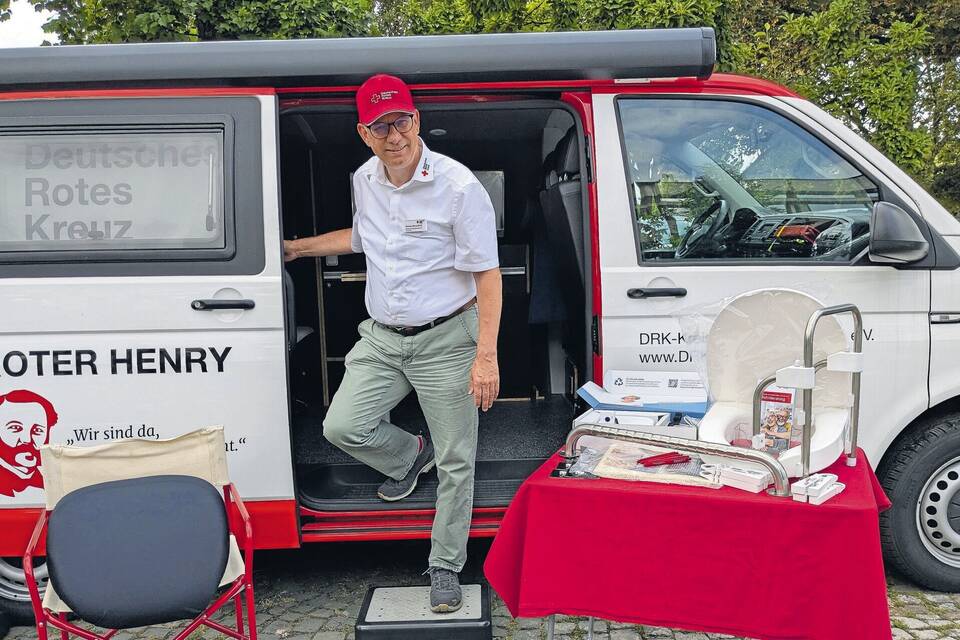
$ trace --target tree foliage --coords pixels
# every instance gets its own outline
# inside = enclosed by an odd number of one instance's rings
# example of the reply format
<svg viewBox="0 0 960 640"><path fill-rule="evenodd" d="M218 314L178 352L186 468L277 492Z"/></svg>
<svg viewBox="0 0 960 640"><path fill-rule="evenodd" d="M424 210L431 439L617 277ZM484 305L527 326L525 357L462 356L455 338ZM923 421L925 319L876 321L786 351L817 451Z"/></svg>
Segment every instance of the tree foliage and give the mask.
<svg viewBox="0 0 960 640"><path fill-rule="evenodd" d="M36 8L56 12L45 28L67 44L83 43L422 34L708 26L717 30L719 69L764 77L781 83L817 103L858 132L950 204L960 203L957 185L960 174L960 0L681 0L29 0ZM9 0L0 0L0 21L9 15Z"/></svg>
<svg viewBox="0 0 960 640"><path fill-rule="evenodd" d="M954 164L942 167L937 170L931 185L932 189L940 198L943 203L955 212L960 212L960 163Z"/></svg>
<svg viewBox="0 0 960 640"><path fill-rule="evenodd" d="M933 145L931 131L916 124L920 121L919 80L918 67L930 35L920 16L909 22L895 21L886 28L871 22L868 0L834 0L823 10L804 15L786 15L778 24L767 24L750 38L736 44L735 58L740 69L785 84L838 117L906 169L919 177L926 178Z"/></svg>
<svg viewBox="0 0 960 640"><path fill-rule="evenodd" d="M474 18L465 0L436 0L424 3L419 0L380 0L377 4L376 22L377 30L385 35L417 35L467 33L474 31Z"/></svg>
<svg viewBox="0 0 960 640"><path fill-rule="evenodd" d="M373 0L68 0L29 0L36 8L53 11L55 15L45 26L45 30L57 34L62 44L265 38L269 39L367 35L372 31Z"/></svg>

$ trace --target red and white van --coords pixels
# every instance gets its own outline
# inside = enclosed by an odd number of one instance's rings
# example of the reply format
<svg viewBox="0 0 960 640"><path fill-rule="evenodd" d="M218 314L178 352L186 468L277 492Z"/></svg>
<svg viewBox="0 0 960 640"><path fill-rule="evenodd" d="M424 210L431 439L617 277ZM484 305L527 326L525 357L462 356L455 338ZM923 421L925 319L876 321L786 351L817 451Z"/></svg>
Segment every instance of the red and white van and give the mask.
<svg viewBox="0 0 960 640"><path fill-rule="evenodd" d="M29 611L18 563L43 497L36 448L45 442L100 443L124 437L168 438L209 423L226 425L230 473L248 505L260 548L298 547L304 543L430 537L433 485L398 503L381 503L374 491L381 478L326 443L320 425L364 316L362 255L283 264L281 240L349 226L351 219L350 173L369 156L355 132L354 90L370 73L391 72L409 81L421 109L425 144L473 168L489 188L497 209L505 301L499 349L503 398L481 418L473 536L492 536L516 488L531 471L561 446L575 416L574 390L608 370L697 369L676 317L767 286L804 290L826 304L855 303L864 313L866 354L859 439L896 505L882 520L888 558L925 586L960 590L960 534L950 522L960 505L960 223L908 176L835 119L783 87L752 78L712 73L716 47L711 29L285 41L147 44L0 50L0 545L0 608ZM393 420L414 430L425 426L413 397L395 410ZM896 222L871 230L871 215L877 202Z"/></svg>

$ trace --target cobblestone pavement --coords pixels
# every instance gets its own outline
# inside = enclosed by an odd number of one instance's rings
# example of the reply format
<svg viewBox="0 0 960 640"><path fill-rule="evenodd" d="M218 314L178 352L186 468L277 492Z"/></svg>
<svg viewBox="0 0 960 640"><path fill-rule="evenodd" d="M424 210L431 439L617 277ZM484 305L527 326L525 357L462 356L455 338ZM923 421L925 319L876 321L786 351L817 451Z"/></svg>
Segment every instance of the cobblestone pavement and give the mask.
<svg viewBox="0 0 960 640"><path fill-rule="evenodd" d="M258 626L262 640L353 640L353 626L364 595L369 586L428 584L426 576L421 575L429 548L427 541L388 543L338 543L308 546L301 550L257 552L255 563ZM924 591L895 576L887 576L894 640L960 640L960 594L946 594ZM733 636L689 632L602 621L596 621L594 636L597 640L711 640ZM545 638L545 621L538 619L512 619L500 599L495 598L493 609L494 637L510 640L532 640ZM482 560L489 546L488 541L471 541L469 562L461 578L464 583L476 581L482 577ZM573 640L586 639L586 619L558 616L556 627L557 637ZM118 640L148 640L170 638L176 633L171 627L148 627L123 632L115 636ZM25 640L36 637L33 627L14 627L9 640ZM208 628L191 637L218 640L224 637Z"/></svg>

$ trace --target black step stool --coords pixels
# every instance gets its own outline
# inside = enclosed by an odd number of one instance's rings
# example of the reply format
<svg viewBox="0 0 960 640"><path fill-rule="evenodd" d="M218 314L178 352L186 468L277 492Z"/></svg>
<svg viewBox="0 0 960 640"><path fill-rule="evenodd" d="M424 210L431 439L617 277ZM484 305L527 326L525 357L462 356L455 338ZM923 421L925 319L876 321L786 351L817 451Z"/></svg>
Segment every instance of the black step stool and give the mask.
<svg viewBox="0 0 960 640"><path fill-rule="evenodd" d="M367 591L355 625L355 640L464 640L492 640L492 630L489 589L487 585L469 584L462 585L463 605L457 612L436 614L429 609L430 586L388 587L372 587Z"/></svg>

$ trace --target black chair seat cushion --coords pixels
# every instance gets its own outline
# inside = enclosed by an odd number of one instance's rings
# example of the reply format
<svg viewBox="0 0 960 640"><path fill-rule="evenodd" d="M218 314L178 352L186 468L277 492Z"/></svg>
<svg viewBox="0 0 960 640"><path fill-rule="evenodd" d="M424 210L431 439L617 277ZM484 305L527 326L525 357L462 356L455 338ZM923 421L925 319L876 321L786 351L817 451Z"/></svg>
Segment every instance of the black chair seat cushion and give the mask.
<svg viewBox="0 0 960 640"><path fill-rule="evenodd" d="M121 629L195 618L210 604L217 591L229 555L229 529L222 496L216 487L201 479L188 476L166 475L102 483L73 491L62 498L50 516L47 539L47 563L51 581L61 599L82 619L101 627Z"/></svg>

